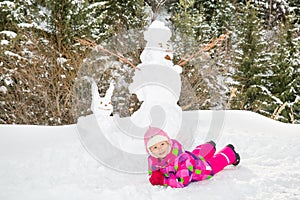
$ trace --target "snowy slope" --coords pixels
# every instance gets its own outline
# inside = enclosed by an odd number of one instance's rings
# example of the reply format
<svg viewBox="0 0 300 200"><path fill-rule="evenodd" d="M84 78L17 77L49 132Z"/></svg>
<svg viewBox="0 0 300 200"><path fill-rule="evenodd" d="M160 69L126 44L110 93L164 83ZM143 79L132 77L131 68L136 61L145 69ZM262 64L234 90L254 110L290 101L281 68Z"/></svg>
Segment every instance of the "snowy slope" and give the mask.
<svg viewBox="0 0 300 200"><path fill-rule="evenodd" d="M108 169L96 161L83 147L77 134L75 125L56 127L9 125L0 125L0 200L20 199L24 200L83 199L87 200L118 199L165 199L277 199L300 199L300 125L290 125L277 122L254 113L243 111L225 111L225 119L222 129L222 134L218 137L217 146L219 148L228 143L233 143L243 159L238 167L229 167L208 181L194 183L183 189L175 189L160 187L154 187L149 184L145 174L139 175L126 174ZM203 136L210 130L211 120L214 111L199 111L201 116L199 129L201 132L197 142L203 142Z"/></svg>

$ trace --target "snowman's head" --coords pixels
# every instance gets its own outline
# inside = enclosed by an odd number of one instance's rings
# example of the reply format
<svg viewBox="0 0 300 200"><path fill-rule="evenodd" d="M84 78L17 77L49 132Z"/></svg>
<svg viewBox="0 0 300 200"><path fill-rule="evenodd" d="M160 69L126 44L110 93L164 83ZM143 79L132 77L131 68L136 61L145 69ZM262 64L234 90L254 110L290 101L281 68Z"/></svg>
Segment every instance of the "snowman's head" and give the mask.
<svg viewBox="0 0 300 200"><path fill-rule="evenodd" d="M149 26L148 30L144 32L144 39L149 43L154 44L159 46L159 43L165 43L170 39L171 35L172 34L170 29L164 25L164 23L160 21L156 20L157 21L153 21L151 25Z"/></svg>
<svg viewBox="0 0 300 200"><path fill-rule="evenodd" d="M99 103L98 106L95 107L100 111L108 111L112 112L113 110L112 104L110 99L102 98L99 99L101 100L97 103Z"/></svg>
<svg viewBox="0 0 300 200"><path fill-rule="evenodd" d="M100 114L109 115L113 112L113 108L111 99L113 94L114 88L114 84L111 82L109 87L104 97L100 97L96 83L97 82L93 82L92 85L92 91L93 95L92 104L91 108L94 113L95 114L99 115Z"/></svg>

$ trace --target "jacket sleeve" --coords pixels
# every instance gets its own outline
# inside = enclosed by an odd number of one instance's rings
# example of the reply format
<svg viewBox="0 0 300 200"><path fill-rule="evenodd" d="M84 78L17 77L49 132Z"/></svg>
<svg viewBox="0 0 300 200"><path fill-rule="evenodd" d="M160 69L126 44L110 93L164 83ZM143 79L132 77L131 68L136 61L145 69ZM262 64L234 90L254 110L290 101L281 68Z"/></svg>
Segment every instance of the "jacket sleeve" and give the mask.
<svg viewBox="0 0 300 200"><path fill-rule="evenodd" d="M172 165L169 166L163 170L161 171L163 172L165 177L164 180L164 184L165 186L169 186L173 188L182 188L188 185L191 181L191 177L193 169L193 166L188 157L189 156L183 156L180 163L176 162Z"/></svg>
<svg viewBox="0 0 300 200"><path fill-rule="evenodd" d="M153 164L151 159L149 155L148 160L148 175L151 176L152 174L153 168Z"/></svg>
<svg viewBox="0 0 300 200"><path fill-rule="evenodd" d="M173 188L182 188L186 186L182 183L184 182L179 181L175 174L170 174L169 177L165 177L164 181L164 185L167 186L169 186Z"/></svg>

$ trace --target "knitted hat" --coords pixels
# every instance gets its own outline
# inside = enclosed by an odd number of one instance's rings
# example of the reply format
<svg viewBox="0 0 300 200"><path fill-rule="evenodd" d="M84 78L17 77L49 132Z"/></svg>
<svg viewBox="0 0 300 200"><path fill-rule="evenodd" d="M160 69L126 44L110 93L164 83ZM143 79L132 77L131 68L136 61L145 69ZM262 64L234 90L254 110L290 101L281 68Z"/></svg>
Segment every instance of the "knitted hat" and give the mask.
<svg viewBox="0 0 300 200"><path fill-rule="evenodd" d="M166 137L162 135L154 135L148 140L147 145L148 150L149 148L157 143L165 141L166 141L170 140Z"/></svg>
<svg viewBox="0 0 300 200"><path fill-rule="evenodd" d="M166 141L170 144L170 148L172 145L172 141L169 137L166 132L165 132L161 129L154 127L149 127L149 128L145 134L144 139L145 146L148 154L155 157L151 152L149 148L155 144L159 142Z"/></svg>

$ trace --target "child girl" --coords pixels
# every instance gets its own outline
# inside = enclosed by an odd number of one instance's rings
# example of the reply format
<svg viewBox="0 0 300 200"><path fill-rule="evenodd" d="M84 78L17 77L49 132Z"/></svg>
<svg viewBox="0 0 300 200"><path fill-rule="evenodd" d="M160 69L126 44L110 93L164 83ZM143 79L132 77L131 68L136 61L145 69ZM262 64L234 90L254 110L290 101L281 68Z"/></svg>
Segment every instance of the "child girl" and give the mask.
<svg viewBox="0 0 300 200"><path fill-rule="evenodd" d="M144 139L146 150L149 155L148 159L149 173L150 177L149 180L152 185L160 185L169 186L173 188L182 188L193 182L208 179L222 170L228 165L238 165L240 161L240 157L238 153L235 152L233 145L229 144L220 151L215 154L216 149L213 141L197 146L192 152L184 151L181 144L177 141L169 138L169 137L163 130L154 127L150 127L145 134Z"/></svg>

